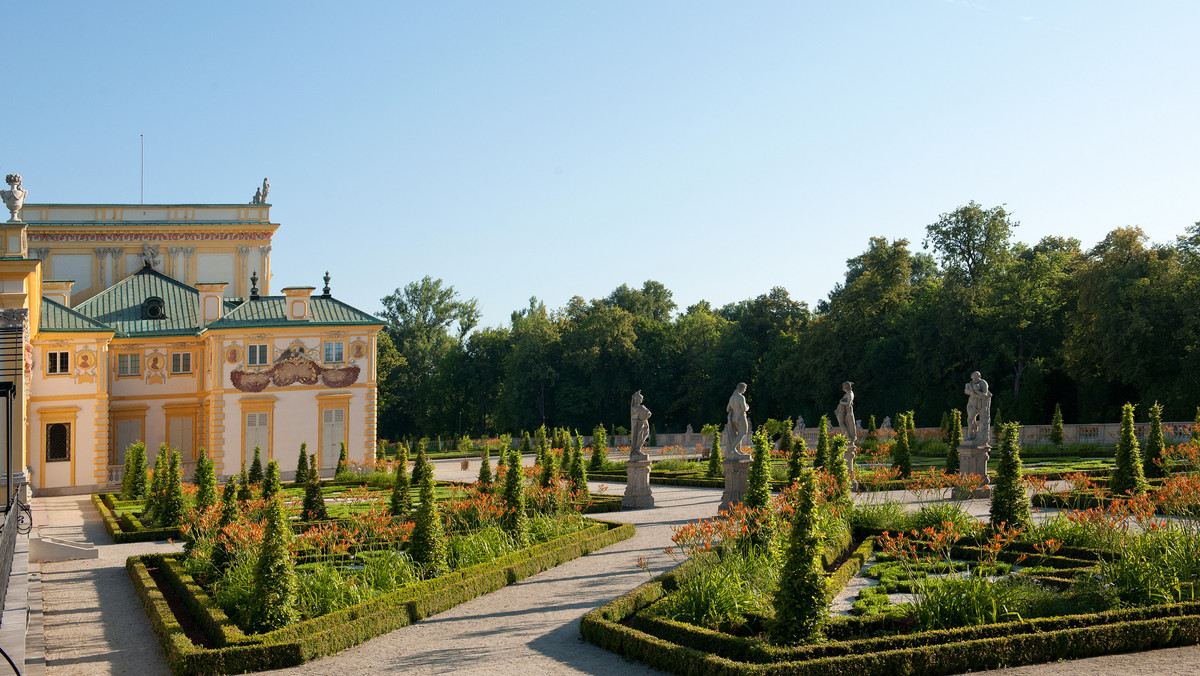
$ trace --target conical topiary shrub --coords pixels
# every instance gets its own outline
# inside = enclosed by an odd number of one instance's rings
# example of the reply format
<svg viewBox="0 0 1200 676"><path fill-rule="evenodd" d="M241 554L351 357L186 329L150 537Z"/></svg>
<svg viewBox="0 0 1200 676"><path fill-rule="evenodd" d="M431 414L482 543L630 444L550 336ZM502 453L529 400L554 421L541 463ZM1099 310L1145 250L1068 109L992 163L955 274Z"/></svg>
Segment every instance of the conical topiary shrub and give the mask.
<svg viewBox="0 0 1200 676"><path fill-rule="evenodd" d="M519 548L527 546L529 539L529 523L525 508L524 477L521 468L519 452L510 450L508 466L505 477L505 484L504 489L505 515L502 523L505 531L511 536Z"/></svg>
<svg viewBox="0 0 1200 676"><path fill-rule="evenodd" d="M990 518L991 524L995 527L1003 523L1012 528L1027 528L1031 522L1031 504L1022 478L1023 472L1018 439L1020 429L1016 423L1007 423L1002 429L1000 451L996 479L992 488Z"/></svg>
<svg viewBox="0 0 1200 676"><path fill-rule="evenodd" d="M254 449L253 458L248 471L248 480L250 484L257 485L261 483L263 478L263 467L261 459L261 450L257 445Z"/></svg>
<svg viewBox="0 0 1200 676"><path fill-rule="evenodd" d="M307 482L309 463L306 443L301 443L299 452L297 465L293 482L298 485L303 485Z"/></svg>
<svg viewBox="0 0 1200 676"><path fill-rule="evenodd" d="M773 643L784 645L810 641L817 638L828 617L827 584L821 559L823 537L819 529L816 504L816 479L812 470L805 470L798 476L795 508L778 590L774 597L775 618L771 626L771 639Z"/></svg>
<svg viewBox="0 0 1200 676"><path fill-rule="evenodd" d="M1147 490L1147 483L1145 479L1141 457L1134 427L1134 406L1128 402L1123 408L1120 435L1117 446L1114 471L1110 479L1109 486L1114 495L1123 495L1127 493L1142 494Z"/></svg>
<svg viewBox="0 0 1200 676"><path fill-rule="evenodd" d="M442 523L435 496L435 487L431 470L423 473L420 488L420 501L414 527L409 542L408 552L412 559L421 569L423 578L434 578L446 574L449 570L447 561L446 544Z"/></svg>
<svg viewBox="0 0 1200 676"><path fill-rule="evenodd" d="M401 444L397 451L398 455L394 477L394 482L390 502L390 512L393 516L407 518L412 508L408 467L408 452L406 444Z"/></svg>
<svg viewBox="0 0 1200 676"><path fill-rule="evenodd" d="M1144 474L1148 477L1162 477L1166 475L1166 469L1165 444L1162 426L1162 405L1156 402L1150 409L1149 424L1149 430L1147 438L1147 446L1144 461Z"/></svg>
<svg viewBox="0 0 1200 676"><path fill-rule="evenodd" d="M286 522L280 498L276 497L271 500L266 513L264 538L254 575L250 620L251 630L259 632L269 632L286 626L298 620L297 603L297 580L293 562L288 547L292 532Z"/></svg>
<svg viewBox="0 0 1200 676"><path fill-rule="evenodd" d="M963 439L961 417L961 412L957 409L952 409L950 413L948 442L949 446L944 466L946 474L956 474L960 471L958 448L962 445Z"/></svg>
<svg viewBox="0 0 1200 676"><path fill-rule="evenodd" d="M897 414L894 442L892 448L892 467L899 470L901 477L908 478L911 474L911 451L909 442L908 423L905 414Z"/></svg>

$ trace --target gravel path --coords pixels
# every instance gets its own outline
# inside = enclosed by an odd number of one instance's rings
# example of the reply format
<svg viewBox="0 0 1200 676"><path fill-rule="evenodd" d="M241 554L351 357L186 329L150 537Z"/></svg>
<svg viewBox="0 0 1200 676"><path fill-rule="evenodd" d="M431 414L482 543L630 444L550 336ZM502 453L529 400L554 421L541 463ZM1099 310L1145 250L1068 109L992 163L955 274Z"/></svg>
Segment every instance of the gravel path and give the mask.
<svg viewBox="0 0 1200 676"><path fill-rule="evenodd" d="M574 674L628 675L660 673L580 640L577 623L585 612L613 599L677 563L662 550L670 544L671 526L715 514L720 490L653 485L655 509L604 514L599 517L637 525L634 537L335 655L274 673L301 674L355 673ZM179 551L178 545L163 542L112 545L87 495L33 499L35 523L44 534L98 544L100 558L42 565L47 665L49 674L169 674L162 652L128 580L124 565L127 556L152 552ZM985 672L1005 676L1200 673L1200 647L1189 647ZM473 480L479 468L477 459L463 472L459 460L435 461L438 479ZM987 514L987 501L977 500L964 505L975 515ZM623 494L623 484L607 485L608 493ZM897 492L891 497L913 503L912 496ZM638 567L642 558L649 572ZM532 455L522 461L531 466Z"/></svg>

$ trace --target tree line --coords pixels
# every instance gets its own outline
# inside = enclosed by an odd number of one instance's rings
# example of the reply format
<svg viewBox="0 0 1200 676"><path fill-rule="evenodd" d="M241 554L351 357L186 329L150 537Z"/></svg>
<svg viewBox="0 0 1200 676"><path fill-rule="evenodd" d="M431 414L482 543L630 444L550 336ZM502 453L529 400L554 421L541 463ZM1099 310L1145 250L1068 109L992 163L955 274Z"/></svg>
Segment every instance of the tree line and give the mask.
<svg viewBox="0 0 1200 676"><path fill-rule="evenodd" d="M993 416L1033 424L1048 423L1057 404L1070 423L1117 420L1124 402L1137 403L1140 412L1160 401L1167 419L1191 420L1200 396L1200 222L1169 243L1152 243L1138 226L1118 227L1086 251L1078 239L1049 236L1032 245L1013 239L1017 223L1003 206L986 208L971 201L929 224L919 252L908 240L871 237L864 252L848 260L845 276L814 309L792 298L781 285L757 297L715 308L704 300L679 311L670 289L651 279L638 288L622 285L601 299L572 298L563 308L549 309L536 298L512 314L508 326L480 328L477 300L464 300L453 287L426 276L383 298L385 328L379 339L380 435L390 440L409 435L489 435L535 429L541 425L589 430L597 423L628 426L630 395L640 388L660 433L724 420L724 405L736 382L747 382L752 420L803 417L811 423L835 408L844 379L855 382L857 416L864 420L912 410L921 425L936 425L946 410L963 405L963 385L976 369L991 383Z"/></svg>

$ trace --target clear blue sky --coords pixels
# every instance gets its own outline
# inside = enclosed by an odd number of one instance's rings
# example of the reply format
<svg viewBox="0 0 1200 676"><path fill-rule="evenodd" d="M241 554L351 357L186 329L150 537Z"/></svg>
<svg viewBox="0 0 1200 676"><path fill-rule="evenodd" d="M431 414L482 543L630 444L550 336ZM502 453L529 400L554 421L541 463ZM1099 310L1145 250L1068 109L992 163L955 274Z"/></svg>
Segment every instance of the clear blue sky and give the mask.
<svg viewBox="0 0 1200 676"><path fill-rule="evenodd" d="M534 294L558 308L573 295L600 298L622 283L660 280L682 308L703 298L717 305L756 296L779 284L810 304L825 296L872 235L907 238L919 249L926 223L970 200L1007 207L1021 223L1016 236L1030 243L1049 233L1074 236L1090 247L1113 227L1140 224L1154 241L1169 241L1200 218L1200 2L1145 3L921 0L866 2L553 2L20 3L5 9L6 80L0 172L21 172L32 202L138 202L139 134L146 134L146 203L246 202L265 175L271 178L272 218L282 224L273 244L274 286L314 284L330 269L335 296L371 312L391 290L429 274L480 300L484 325L501 325Z"/></svg>

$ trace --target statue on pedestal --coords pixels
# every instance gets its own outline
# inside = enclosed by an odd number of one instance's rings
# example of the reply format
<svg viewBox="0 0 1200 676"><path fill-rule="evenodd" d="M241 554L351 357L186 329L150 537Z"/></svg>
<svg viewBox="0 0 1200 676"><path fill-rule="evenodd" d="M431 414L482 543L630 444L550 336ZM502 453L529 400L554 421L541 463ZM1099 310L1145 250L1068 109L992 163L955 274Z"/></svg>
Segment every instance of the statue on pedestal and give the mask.
<svg viewBox="0 0 1200 676"><path fill-rule="evenodd" d="M0 190L0 195L10 212L10 217L9 222L20 222L19 213L23 205L24 200L27 195L27 191L22 188L22 177L18 174L8 174L5 179L6 183L10 186L10 190Z"/></svg>
<svg viewBox="0 0 1200 676"><path fill-rule="evenodd" d="M987 381L982 379L980 372L976 371L971 374L971 381L965 385L964 393L968 395L967 414L967 429L963 441L981 441L985 443L990 439L990 405L992 397Z"/></svg>
<svg viewBox="0 0 1200 676"><path fill-rule="evenodd" d="M853 382L847 381L842 383L843 395L838 404L835 415L842 433L846 438L852 448L857 438L857 427L853 408L854 394L852 388Z"/></svg>
<svg viewBox="0 0 1200 676"><path fill-rule="evenodd" d="M630 456L631 460L638 456L649 457L642 449L649 436L649 425L648 421L651 416L651 411L643 405L643 396L639 389L631 398L631 424L630 441L631 447Z"/></svg>
<svg viewBox="0 0 1200 676"><path fill-rule="evenodd" d="M797 420L792 432L794 436L799 437L806 428L805 420L802 415L798 415Z"/></svg>
<svg viewBox="0 0 1200 676"><path fill-rule="evenodd" d="M892 421L890 416L886 416L883 420L880 429L885 430L892 430Z"/></svg>
<svg viewBox="0 0 1200 676"><path fill-rule="evenodd" d="M741 450L744 440L748 439L749 423L747 415L749 408L744 395L747 389L746 383L740 382L736 387L727 404L727 422L726 429L730 441L727 452L728 456L745 458L750 456Z"/></svg>

